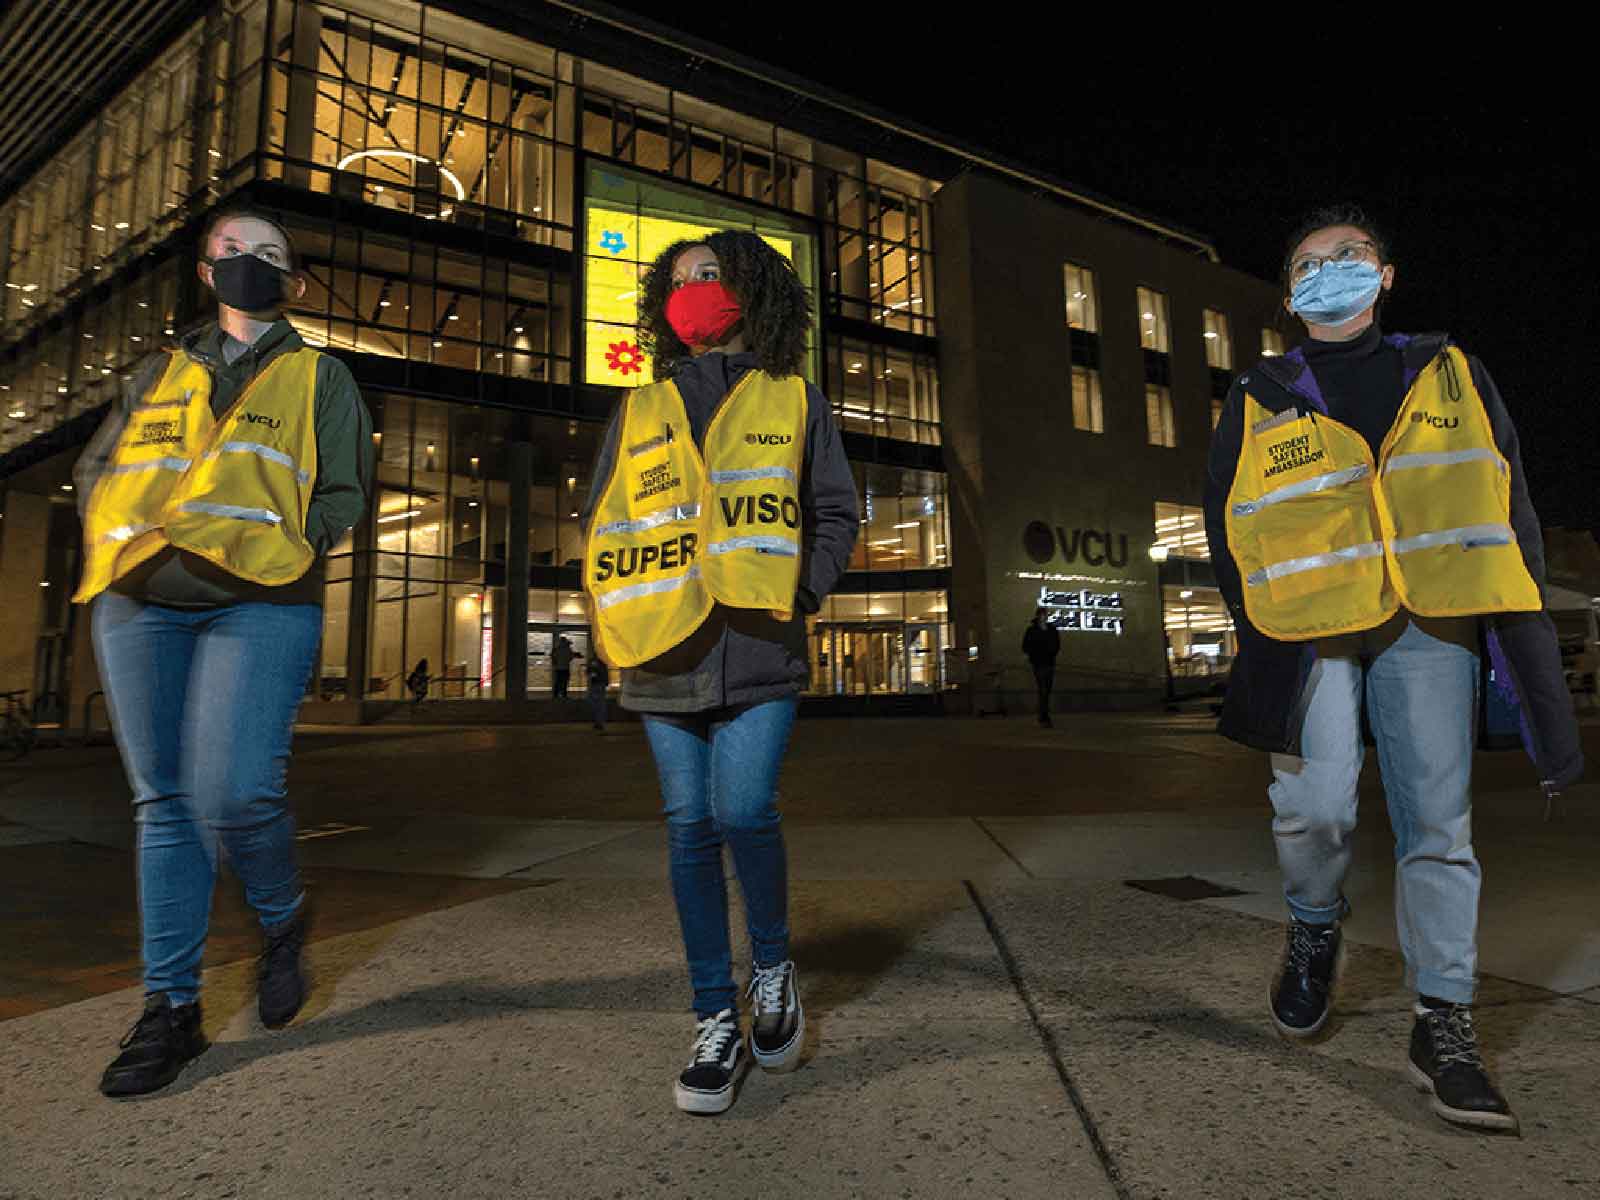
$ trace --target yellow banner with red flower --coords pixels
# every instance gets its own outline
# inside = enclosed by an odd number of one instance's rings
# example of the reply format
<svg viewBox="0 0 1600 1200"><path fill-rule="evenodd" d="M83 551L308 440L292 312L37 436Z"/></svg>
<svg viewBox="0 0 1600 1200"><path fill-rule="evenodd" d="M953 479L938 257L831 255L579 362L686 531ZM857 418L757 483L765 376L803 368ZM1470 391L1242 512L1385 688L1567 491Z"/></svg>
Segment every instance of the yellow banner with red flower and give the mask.
<svg viewBox="0 0 1600 1200"><path fill-rule="evenodd" d="M638 306L644 272L662 251L679 240L698 239L727 226L645 213L635 208L613 207L593 200L587 207L585 235L584 356L586 382L634 387L653 381L652 364L639 345ZM765 241L793 263L795 246L792 240L757 230Z"/></svg>

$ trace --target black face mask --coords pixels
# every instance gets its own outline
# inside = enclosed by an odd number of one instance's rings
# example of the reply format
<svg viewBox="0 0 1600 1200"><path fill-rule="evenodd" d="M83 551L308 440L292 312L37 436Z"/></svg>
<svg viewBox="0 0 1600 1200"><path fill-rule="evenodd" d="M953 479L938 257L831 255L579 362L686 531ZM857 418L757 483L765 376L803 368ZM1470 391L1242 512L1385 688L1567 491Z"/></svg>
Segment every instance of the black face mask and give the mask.
<svg viewBox="0 0 1600 1200"><path fill-rule="evenodd" d="M258 256L242 254L210 260L213 270L213 290L222 303L232 308L247 312L275 310L282 306L285 293L286 273Z"/></svg>

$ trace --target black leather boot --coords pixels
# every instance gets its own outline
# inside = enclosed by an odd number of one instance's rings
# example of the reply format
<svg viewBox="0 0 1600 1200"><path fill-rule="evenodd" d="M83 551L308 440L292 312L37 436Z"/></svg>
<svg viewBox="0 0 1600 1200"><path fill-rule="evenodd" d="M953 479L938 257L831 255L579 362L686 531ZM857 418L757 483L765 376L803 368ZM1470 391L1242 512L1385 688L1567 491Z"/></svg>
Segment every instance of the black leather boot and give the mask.
<svg viewBox="0 0 1600 1200"><path fill-rule="evenodd" d="M1343 936L1338 924L1313 925L1291 918L1282 963L1271 993L1271 1010L1274 1023L1281 1033L1291 1038L1308 1038L1319 1032L1326 1024L1332 1010L1333 993L1337 978Z"/></svg>
<svg viewBox="0 0 1600 1200"><path fill-rule="evenodd" d="M1470 1007L1462 1004L1432 1009L1418 1004L1410 1048L1410 1073L1418 1088L1433 1095L1432 1109L1447 1122L1478 1129L1519 1132L1519 1125L1506 1100L1490 1080L1478 1050Z"/></svg>

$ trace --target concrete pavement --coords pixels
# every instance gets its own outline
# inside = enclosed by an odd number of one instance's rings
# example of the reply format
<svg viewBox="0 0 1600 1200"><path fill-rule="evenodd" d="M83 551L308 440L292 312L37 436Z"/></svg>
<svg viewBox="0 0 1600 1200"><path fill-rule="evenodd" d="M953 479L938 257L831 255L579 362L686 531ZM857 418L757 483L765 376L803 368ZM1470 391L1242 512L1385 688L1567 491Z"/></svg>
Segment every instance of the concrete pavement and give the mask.
<svg viewBox="0 0 1600 1200"><path fill-rule="evenodd" d="M1600 1195L1600 1061L1599 796L1592 784L1574 791L1549 825L1514 754L1480 758L1476 840L1485 865L1480 1026L1488 1053L1525 1125L1521 1140L1470 1135L1441 1124L1404 1078L1409 1002L1394 949L1389 838L1374 778L1366 780L1347 970L1334 1034L1311 1047L1281 1042L1263 1012L1281 912L1259 757L1221 742L1191 718L1079 716L1048 732L1019 721L803 721L782 785L794 880L792 921L811 1030L804 1069L786 1077L751 1076L733 1112L712 1121L675 1113L669 1092L692 1026L646 752L636 727L599 739L572 728L307 733L294 769L305 860L320 909L310 1011L283 1033L264 1032L252 1014L250 919L225 882L207 962L207 1026L217 1044L168 1091L128 1104L101 1100L94 1081L139 1006L126 793L106 752L45 755L0 774L0 1016L11 1068L0 1083L0 1197L179 1196L842 1196L1337 1197Z"/></svg>

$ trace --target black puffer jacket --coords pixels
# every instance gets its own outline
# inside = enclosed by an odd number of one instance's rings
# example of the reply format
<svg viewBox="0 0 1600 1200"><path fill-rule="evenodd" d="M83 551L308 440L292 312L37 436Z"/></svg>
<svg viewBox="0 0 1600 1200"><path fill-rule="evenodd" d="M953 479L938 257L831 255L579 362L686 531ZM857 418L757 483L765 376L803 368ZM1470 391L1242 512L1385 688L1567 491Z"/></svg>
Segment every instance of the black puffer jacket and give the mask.
<svg viewBox="0 0 1600 1200"><path fill-rule="evenodd" d="M1298 353L1264 359L1234 381L1212 441L1205 498L1206 528L1215 575L1236 627L1238 647L1219 724L1223 736L1271 752L1298 753L1307 694L1305 685L1315 653L1311 644L1273 640L1252 627L1245 613L1239 571L1227 544L1225 513L1242 446L1245 391L1272 413L1307 403L1323 413L1328 411L1303 355ZM1584 764L1578 729L1565 679L1553 624L1544 612L1495 614L1480 619L1485 664L1494 663L1497 678L1508 678L1520 711L1524 743L1547 790L1564 787L1580 778ZM1472 381L1482 398L1498 448L1511 465L1510 519L1529 573L1543 592L1546 577L1541 527L1527 491L1516 429L1491 378L1478 360L1469 356ZM1385 340L1402 353L1406 387L1450 343L1447 334L1392 335Z"/></svg>
<svg viewBox="0 0 1600 1200"><path fill-rule="evenodd" d="M816 612L847 567L859 529L855 483L828 401L809 384L806 442L800 492L803 521L803 554L795 611L790 622L780 622L764 611L732 609L718 605L696 633L666 654L638 668L622 670L622 705L632 710L659 714L692 713L744 706L799 693L805 686L810 672L804 615ZM674 378L684 402L696 445L703 449L705 432L716 409L747 371L757 368L754 353L725 354L713 351L681 361ZM585 532L614 467L623 406L619 404L597 457L581 518Z"/></svg>

